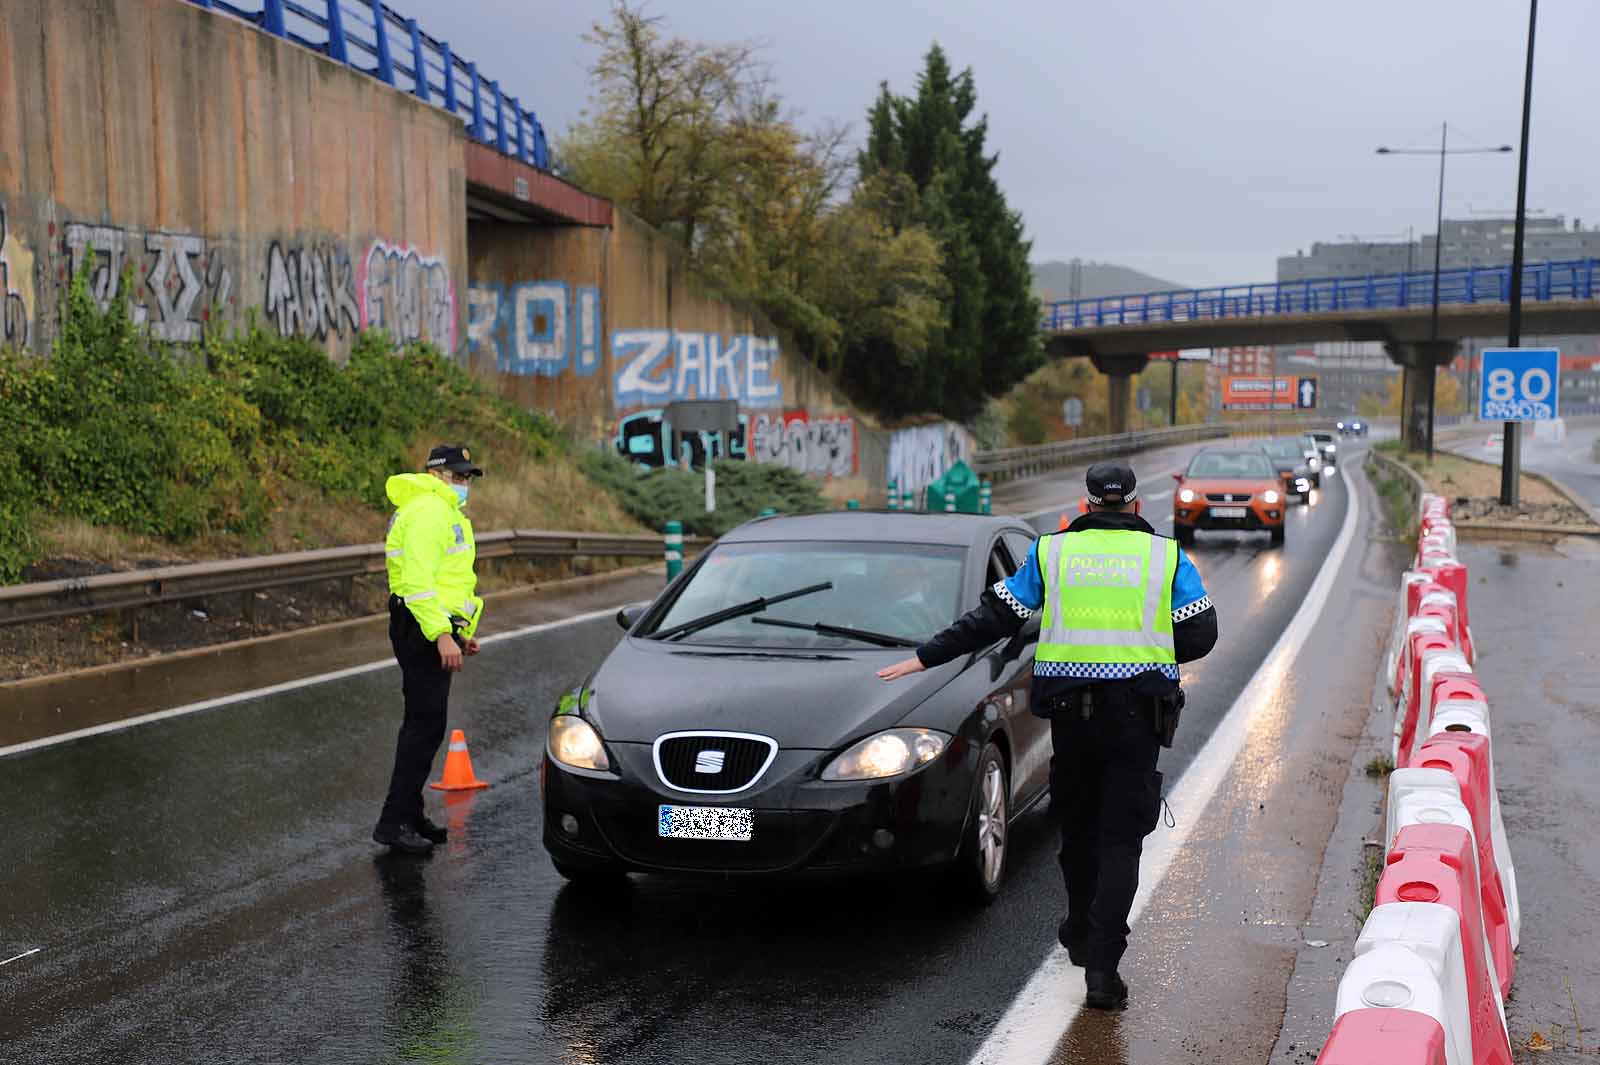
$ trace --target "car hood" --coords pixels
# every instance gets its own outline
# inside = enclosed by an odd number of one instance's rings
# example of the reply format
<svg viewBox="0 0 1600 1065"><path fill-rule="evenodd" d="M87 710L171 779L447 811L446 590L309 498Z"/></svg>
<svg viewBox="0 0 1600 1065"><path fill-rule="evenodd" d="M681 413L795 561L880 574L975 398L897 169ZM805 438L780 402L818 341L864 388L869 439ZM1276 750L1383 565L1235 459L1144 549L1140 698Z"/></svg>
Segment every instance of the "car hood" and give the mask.
<svg viewBox="0 0 1600 1065"><path fill-rule="evenodd" d="M1280 486L1277 479L1253 478L1197 478L1184 481L1182 486L1199 493L1257 494L1268 489L1277 490Z"/></svg>
<svg viewBox="0 0 1600 1065"><path fill-rule="evenodd" d="M831 749L852 738L894 725L958 674L965 659L890 683L877 679L875 671L900 659L902 652L815 651L667 645L648 639L628 637L609 655L589 681L590 699L584 712L607 741L649 743L665 732L700 729L753 732L772 737L784 748Z"/></svg>

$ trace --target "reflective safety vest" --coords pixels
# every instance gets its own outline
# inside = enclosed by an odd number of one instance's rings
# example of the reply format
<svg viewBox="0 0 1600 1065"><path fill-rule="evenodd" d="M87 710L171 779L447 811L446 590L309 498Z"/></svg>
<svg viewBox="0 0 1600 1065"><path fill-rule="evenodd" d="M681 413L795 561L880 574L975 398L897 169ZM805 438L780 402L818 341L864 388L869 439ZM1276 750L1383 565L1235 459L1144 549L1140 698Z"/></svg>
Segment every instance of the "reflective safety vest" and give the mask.
<svg viewBox="0 0 1600 1065"><path fill-rule="evenodd" d="M1178 562L1178 550L1172 540L1136 530L1095 529L1042 536L1037 544L1044 592L1040 639L1036 653L1037 662L1151 665L1176 665L1172 616L1172 585Z"/></svg>
<svg viewBox="0 0 1600 1065"><path fill-rule="evenodd" d="M450 486L427 473L393 475L386 481L386 493L396 508L386 540L386 564L390 593L401 597L430 641L452 630L452 618L464 636L474 636L481 616L483 600L475 595L475 544L471 522L461 511L459 501Z"/></svg>

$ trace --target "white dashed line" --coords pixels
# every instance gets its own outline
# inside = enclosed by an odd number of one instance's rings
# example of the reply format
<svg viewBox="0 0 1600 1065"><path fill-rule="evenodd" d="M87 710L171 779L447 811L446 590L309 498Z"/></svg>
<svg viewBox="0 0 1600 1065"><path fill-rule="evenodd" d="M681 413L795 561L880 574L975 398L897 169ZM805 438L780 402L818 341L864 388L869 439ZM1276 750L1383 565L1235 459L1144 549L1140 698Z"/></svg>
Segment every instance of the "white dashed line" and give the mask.
<svg viewBox="0 0 1600 1065"><path fill-rule="evenodd" d="M26 958L41 952L43 948L34 948L4 960L0 960L0 967L1 967Z"/></svg>

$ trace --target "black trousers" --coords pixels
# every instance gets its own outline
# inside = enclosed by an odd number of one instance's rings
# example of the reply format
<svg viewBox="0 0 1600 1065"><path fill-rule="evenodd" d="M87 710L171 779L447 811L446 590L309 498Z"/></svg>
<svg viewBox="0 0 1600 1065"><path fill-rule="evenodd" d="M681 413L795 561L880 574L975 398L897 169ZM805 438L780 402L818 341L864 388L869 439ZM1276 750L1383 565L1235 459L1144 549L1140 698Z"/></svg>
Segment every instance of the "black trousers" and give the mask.
<svg viewBox="0 0 1600 1065"><path fill-rule="evenodd" d="M453 675L442 667L436 645L425 637L410 610L398 598L390 597L390 640L402 673L404 715L398 736L391 782L378 823L388 825L415 824L423 815L422 789L446 732L448 696Z"/></svg>
<svg viewBox="0 0 1600 1065"><path fill-rule="evenodd" d="M1060 862L1068 895L1067 936L1088 943L1088 968L1115 971L1126 949L1129 930L1127 920L1136 893L1143 838L1153 830L1159 817L1163 775L1155 769L1160 748L1147 699L1114 690L1103 695L1096 690L1093 714L1085 721L1075 697L1052 712L1052 809L1058 817L1061 833Z"/></svg>

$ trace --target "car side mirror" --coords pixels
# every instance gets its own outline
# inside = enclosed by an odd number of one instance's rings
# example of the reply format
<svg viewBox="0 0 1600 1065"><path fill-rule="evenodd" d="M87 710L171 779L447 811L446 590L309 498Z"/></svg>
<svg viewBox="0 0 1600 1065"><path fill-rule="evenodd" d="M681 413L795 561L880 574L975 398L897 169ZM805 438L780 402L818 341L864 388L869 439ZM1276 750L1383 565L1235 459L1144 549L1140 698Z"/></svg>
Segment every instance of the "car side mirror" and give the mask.
<svg viewBox="0 0 1600 1065"><path fill-rule="evenodd" d="M1175 472L1171 474L1173 480L1180 483L1184 480L1184 475L1180 472Z"/></svg>
<svg viewBox="0 0 1600 1065"><path fill-rule="evenodd" d="M631 630L648 609L649 603L636 603L623 606L616 612L615 619L620 627L625 630Z"/></svg>

